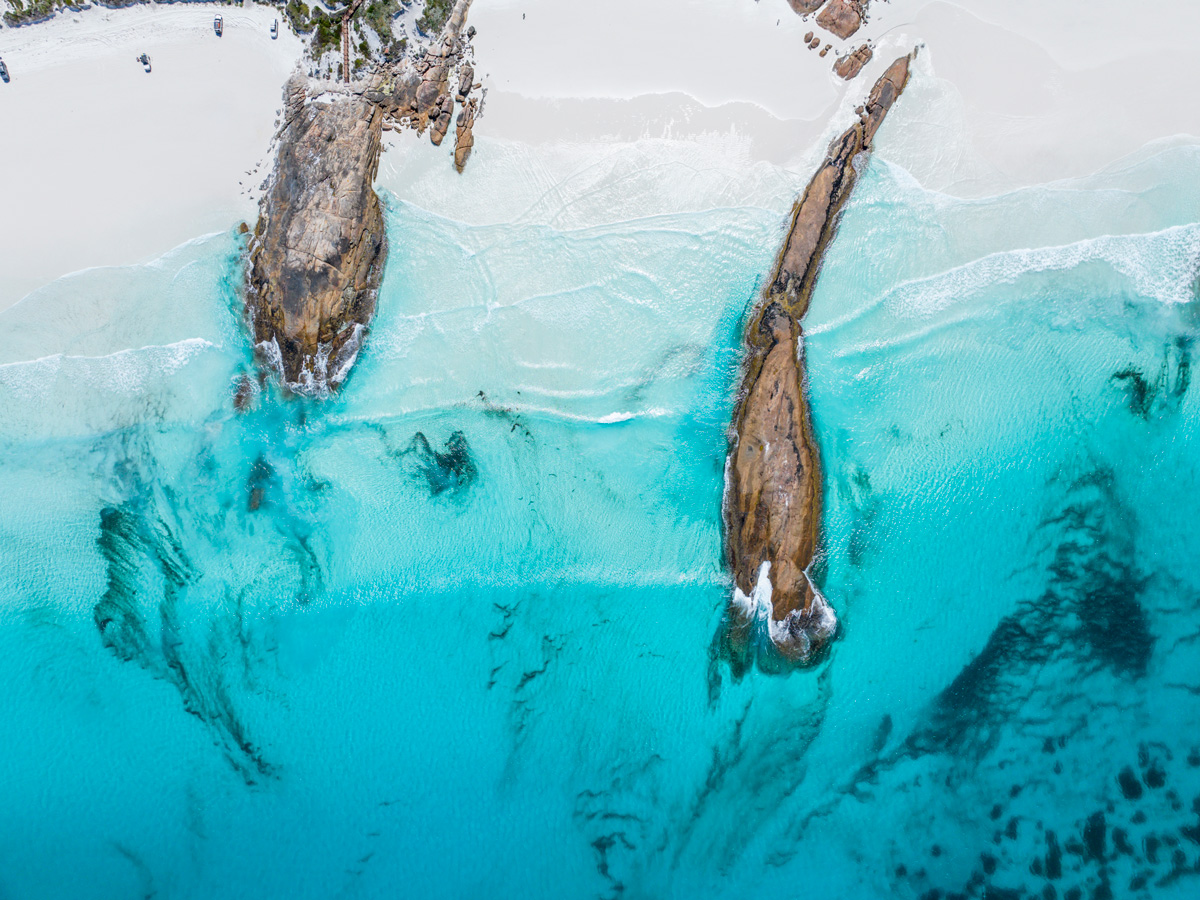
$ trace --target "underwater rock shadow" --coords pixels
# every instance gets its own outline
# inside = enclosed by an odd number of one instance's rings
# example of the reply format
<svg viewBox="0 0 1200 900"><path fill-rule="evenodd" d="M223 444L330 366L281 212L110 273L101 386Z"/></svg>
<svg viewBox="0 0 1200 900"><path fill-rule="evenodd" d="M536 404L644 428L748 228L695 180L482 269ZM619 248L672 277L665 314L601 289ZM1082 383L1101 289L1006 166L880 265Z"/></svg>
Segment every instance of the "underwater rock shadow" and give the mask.
<svg viewBox="0 0 1200 900"><path fill-rule="evenodd" d="M953 806L960 791L992 804L990 819L996 822L993 845L986 845L968 882L937 885L937 872L954 870L918 858L901 840L891 844L904 863L896 867L894 890L933 897L1002 896L1031 875L1039 879L1039 888L1010 894L1017 897L1040 896L1047 871L1061 871L1064 849L1073 865L1069 877L1092 880L1101 897L1111 858L1088 853L1102 832L1105 798L1081 798L1101 807L1078 821L1053 822L1056 812L1045 808L1046 829L1036 826L1047 853L1030 862L1027 836L1018 837L1024 816L1005 814L1025 787L1034 787L1033 797L1054 788L1035 779L1065 777L1059 754L1086 726L1096 706L1111 705L1113 683L1137 684L1146 677L1156 648L1143 598L1147 583L1136 564L1138 525L1130 507L1120 497L1112 468L1094 463L1083 474L1050 482L1048 509L1035 534L1046 577L1044 592L1021 602L997 624L986 643L933 700L907 736L894 736L894 724L886 716L865 762L849 780L795 820L790 833L796 843L775 854L770 863L783 866L803 852L803 839L813 821L830 815L848 797L867 804L908 792L932 792ZM925 757L941 757L945 765L920 765L907 774L900 767ZM1155 780L1153 761L1143 765L1145 779ZM915 795L908 802L918 819L920 804ZM1054 830L1069 832L1059 848ZM1026 775L999 775L1007 766ZM1115 839L1126 840L1118 826ZM1110 787L1118 785L1116 769ZM935 843L931 856L942 853Z"/></svg>

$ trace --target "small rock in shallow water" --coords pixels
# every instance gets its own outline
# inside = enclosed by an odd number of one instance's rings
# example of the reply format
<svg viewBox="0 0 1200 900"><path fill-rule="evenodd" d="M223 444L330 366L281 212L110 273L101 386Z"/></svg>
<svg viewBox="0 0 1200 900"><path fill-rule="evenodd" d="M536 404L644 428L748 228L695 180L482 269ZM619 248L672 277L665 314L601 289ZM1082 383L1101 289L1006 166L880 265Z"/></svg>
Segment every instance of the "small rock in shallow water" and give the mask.
<svg viewBox="0 0 1200 900"><path fill-rule="evenodd" d="M1046 875L1049 879L1056 880L1062 876L1062 852L1054 831L1047 831L1046 836L1047 844L1046 867Z"/></svg>
<svg viewBox="0 0 1200 900"><path fill-rule="evenodd" d="M1140 799L1143 794L1143 789L1141 784L1137 778L1131 767L1127 766L1120 771L1117 779L1123 795L1126 799L1135 800Z"/></svg>
<svg viewBox="0 0 1200 900"><path fill-rule="evenodd" d="M1155 865L1158 860L1158 850L1160 846L1160 840L1154 835L1147 835L1143 842L1143 853L1147 861Z"/></svg>
<svg viewBox="0 0 1200 900"><path fill-rule="evenodd" d="M1087 851L1087 857L1096 861L1103 861L1106 855L1106 821L1104 813L1098 811L1089 816L1083 831L1083 836Z"/></svg>

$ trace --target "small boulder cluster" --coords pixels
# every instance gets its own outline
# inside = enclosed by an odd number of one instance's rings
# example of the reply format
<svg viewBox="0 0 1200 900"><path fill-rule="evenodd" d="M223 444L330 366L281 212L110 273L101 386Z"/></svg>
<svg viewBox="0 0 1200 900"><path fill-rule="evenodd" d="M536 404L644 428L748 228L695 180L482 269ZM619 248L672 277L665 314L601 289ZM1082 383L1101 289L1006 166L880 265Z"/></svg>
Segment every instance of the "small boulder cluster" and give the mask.
<svg viewBox="0 0 1200 900"><path fill-rule="evenodd" d="M471 26L463 37L449 27L441 41L416 58L403 60L372 75L361 87L362 96L384 112L384 130L412 128L423 134L428 128L432 144L440 146L454 122L455 126L455 166L461 173L473 144L473 124L479 109L479 101L470 95L482 86L474 80L475 71L470 59L470 40L476 30ZM463 108L455 120L454 113L456 102ZM451 87L455 74L458 82L457 90Z"/></svg>
<svg viewBox="0 0 1200 900"><path fill-rule="evenodd" d="M870 0L793 0L789 0L789 4L797 14L805 17L819 10L816 19L816 25L845 41L857 32L865 20ZM874 52L869 44L863 44L857 49L838 59L834 67L835 74L846 80L854 78L871 59ZM822 39L809 30L804 36L804 42L808 49L813 50L820 48L819 56L824 58L833 47L829 42L822 47Z"/></svg>

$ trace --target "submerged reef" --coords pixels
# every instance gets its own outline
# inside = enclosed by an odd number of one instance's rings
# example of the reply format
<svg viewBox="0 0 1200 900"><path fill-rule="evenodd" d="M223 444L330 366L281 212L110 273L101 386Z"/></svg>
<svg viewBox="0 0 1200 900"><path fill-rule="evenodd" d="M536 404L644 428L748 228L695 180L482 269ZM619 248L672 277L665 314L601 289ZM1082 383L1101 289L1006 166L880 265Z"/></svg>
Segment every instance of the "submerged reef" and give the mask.
<svg viewBox="0 0 1200 900"><path fill-rule="evenodd" d="M477 102L467 98L473 88L474 66L465 61L467 48L460 37L470 0L457 0L440 41L416 59L403 58L353 85L311 80L298 71L285 86L286 111L270 184L260 203L260 215L250 243L246 314L261 359L290 391L320 395L336 389L348 375L372 318L388 251L381 203L373 188L385 130L411 127L423 133L428 127L433 144L440 144L450 127L456 95L450 87L452 73L459 74L458 100L466 105L459 118L455 164L461 172L472 145Z"/></svg>
<svg viewBox="0 0 1200 900"><path fill-rule="evenodd" d="M886 114L907 83L911 55L896 59L874 86L857 123L832 142L826 158L793 208L790 226L770 279L745 329L747 354L728 465L723 511L727 558L734 577L734 592L718 643L737 676L757 660L761 668L774 671L812 662L836 632L836 616L808 574L818 547L822 497L820 461L804 389L803 336L800 323L807 310L824 252L835 233L838 214L851 193L872 140Z"/></svg>

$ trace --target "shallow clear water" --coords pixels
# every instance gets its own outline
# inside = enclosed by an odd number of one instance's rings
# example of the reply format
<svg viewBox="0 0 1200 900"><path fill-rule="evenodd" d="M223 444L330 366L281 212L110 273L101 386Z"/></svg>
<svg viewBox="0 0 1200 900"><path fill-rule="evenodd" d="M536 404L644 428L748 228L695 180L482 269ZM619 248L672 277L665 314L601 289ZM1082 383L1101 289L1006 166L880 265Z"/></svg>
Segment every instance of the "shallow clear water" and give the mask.
<svg viewBox="0 0 1200 900"><path fill-rule="evenodd" d="M1191 387L1200 148L1166 147L1099 177L968 202L927 193L883 157L872 161L844 218L807 321L811 397L827 473L826 551L818 575L844 629L822 665L790 676L732 679L709 655L728 591L718 529L726 430L738 365L739 321L776 249L795 177L696 182L689 203L605 205L590 181L570 195L597 210L577 221L561 181L553 212L470 226L388 194L389 261L374 330L342 395L326 403L286 402L267 389L245 414L232 411L234 385L251 362L237 314L241 247L231 234L198 239L150 266L85 272L49 285L0 317L9 340L0 359L0 645L0 897L726 897L1041 896L1192 897L1200 884L1200 613L1195 572L1199 412ZM622 177L687 184L697 171L665 156L656 176L639 156Z"/></svg>

